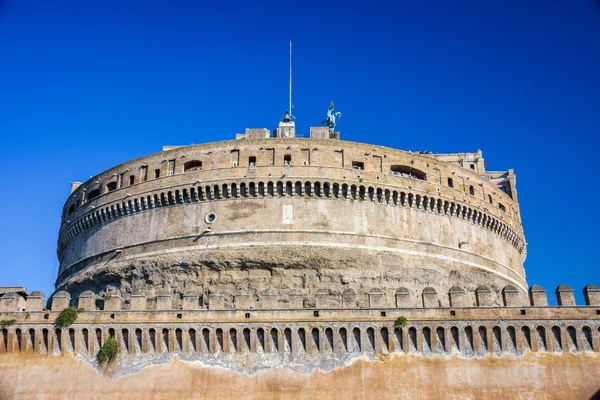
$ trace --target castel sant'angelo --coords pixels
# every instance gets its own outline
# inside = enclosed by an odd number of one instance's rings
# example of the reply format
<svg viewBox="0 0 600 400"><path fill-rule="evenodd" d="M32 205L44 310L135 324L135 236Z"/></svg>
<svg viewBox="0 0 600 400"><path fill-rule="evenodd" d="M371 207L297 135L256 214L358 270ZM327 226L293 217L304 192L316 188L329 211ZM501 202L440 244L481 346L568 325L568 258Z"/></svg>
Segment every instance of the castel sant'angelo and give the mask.
<svg viewBox="0 0 600 400"><path fill-rule="evenodd" d="M548 306L546 290L528 284L523 264L527 255L514 171L488 172L482 153L435 154L404 151L368 144L341 141L335 126L331 105L327 127L311 128L309 137L297 137L293 120L287 113L273 134L267 129L248 129L233 140L199 145L165 147L163 151L123 163L80 183L74 183L64 206L56 253L60 263L55 292L47 302L40 292L27 293L24 288L6 288L0 300L0 397L5 398L220 398L561 398L590 398L600 387L600 290L593 284L583 288L586 305L575 305L573 290L564 284L555 289L558 306ZM99 364L98 353L112 339L119 345L116 360ZM58 325L59 313L70 306L79 309L75 321Z"/></svg>

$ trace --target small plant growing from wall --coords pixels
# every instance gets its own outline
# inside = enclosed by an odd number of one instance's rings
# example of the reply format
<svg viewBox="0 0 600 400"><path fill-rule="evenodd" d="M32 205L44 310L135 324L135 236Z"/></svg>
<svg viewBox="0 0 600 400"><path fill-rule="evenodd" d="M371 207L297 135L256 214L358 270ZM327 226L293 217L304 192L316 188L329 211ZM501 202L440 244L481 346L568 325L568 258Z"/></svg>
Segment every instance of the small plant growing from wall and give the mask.
<svg viewBox="0 0 600 400"><path fill-rule="evenodd" d="M402 316L399 316L395 321L394 325L396 329L397 328L401 328L404 327L407 323L408 322L406 317Z"/></svg>
<svg viewBox="0 0 600 400"><path fill-rule="evenodd" d="M99 364L101 365L105 364L109 364L115 361L119 352L119 348L117 342L113 336L109 336L109 337L100 349L97 358Z"/></svg>
<svg viewBox="0 0 600 400"><path fill-rule="evenodd" d="M56 317L55 325L62 328L67 327L73 324L76 320L79 313L85 310L81 308L77 309L74 307L68 307L61 311L61 312L57 318Z"/></svg>
<svg viewBox="0 0 600 400"><path fill-rule="evenodd" d="M9 326L13 325L16 323L16 319L12 319L8 320L0 320L0 328L5 328Z"/></svg>

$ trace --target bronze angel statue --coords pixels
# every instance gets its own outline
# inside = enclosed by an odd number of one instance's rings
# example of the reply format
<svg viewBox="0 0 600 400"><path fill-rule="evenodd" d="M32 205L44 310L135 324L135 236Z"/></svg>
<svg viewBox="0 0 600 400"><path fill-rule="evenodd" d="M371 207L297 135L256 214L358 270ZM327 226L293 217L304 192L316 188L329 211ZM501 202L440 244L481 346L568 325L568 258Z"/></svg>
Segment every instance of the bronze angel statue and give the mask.
<svg viewBox="0 0 600 400"><path fill-rule="evenodd" d="M340 117L341 116L341 112L333 112L334 106L334 102L332 101L329 106L327 114L327 119L323 120L321 124L327 124L328 128L329 128L329 132L333 133L335 129L336 125L336 118Z"/></svg>

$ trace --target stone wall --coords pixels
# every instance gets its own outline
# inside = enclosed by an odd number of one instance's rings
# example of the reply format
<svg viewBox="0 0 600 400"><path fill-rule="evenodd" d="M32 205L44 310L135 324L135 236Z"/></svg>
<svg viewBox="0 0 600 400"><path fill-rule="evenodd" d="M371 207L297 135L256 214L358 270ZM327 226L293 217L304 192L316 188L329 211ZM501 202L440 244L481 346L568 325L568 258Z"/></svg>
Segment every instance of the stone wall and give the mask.
<svg viewBox="0 0 600 400"><path fill-rule="evenodd" d="M534 400L571 400L590 399L599 388L600 360L594 353L531 353L522 356L498 358L492 355L479 358L467 358L442 356L394 355L376 361L360 358L345 367L326 372L318 370L303 374L282 368L274 368L254 374L246 374L222 368L207 367L197 362L187 362L177 357L152 367L116 378L105 371L102 375L88 363L69 354L49 357L21 354L0 356L0 399L41 399L46 400L83 399L197 399L327 399L336 400L341 398L364 399L475 399L490 398L508 400L523 398Z"/></svg>
<svg viewBox="0 0 600 400"><path fill-rule="evenodd" d="M587 306L575 306L572 289L563 284L555 290L560 306L548 308L545 291L537 285L529 290L531 305L522 305L516 288L507 287L501 294L506 307L485 306L490 302L490 291L483 288L476 293L480 306L461 307L466 293L458 288L450 290L452 307L400 308L380 307L379 293L373 293L373 306L367 309L329 308L328 293L318 292L318 309L251 309L244 292L237 296L238 310L224 310L220 296L211 297L211 309L198 309L198 295L185 295L181 309L175 309L171 295L159 295L152 310L147 309L147 298L133 295L128 311L121 297L110 296L99 303L101 310L97 310L93 292L81 294L74 305L84 309L70 327L58 327L54 323L61 310L74 303L67 292L57 292L49 303L51 310L42 310L43 300L39 293L28 299L27 311L10 310L15 305L0 299L3 323L0 329L0 394L6 398L65 398L60 396L90 398L102 394L149 398L155 395L177 398L222 398L235 393L240 398L287 398L289 381L323 379L322 371L333 375L325 381L330 388L347 381L334 395L321 386L314 387L301 385L294 390L294 396L338 398L358 376L362 386L353 398L370 398L412 393L423 398L479 398L489 396L509 399L517 393L528 398L551 399L583 398L598 390L600 371L600 290L591 284L583 288ZM115 337L119 346L118 360L113 364L101 367L96 360L97 353L109 336ZM215 378L236 374L236 386L251 385L239 392L215 384ZM429 287L421 291L424 306L435 304L436 291ZM203 376L201 387L189 387L191 376ZM344 305L352 295L348 293L334 304ZM259 381L270 388L265 392L255 386ZM164 378L173 382L168 387L160 384ZM406 291L398 291L399 301L403 301ZM74 356L89 366L72 362ZM400 316L405 318L405 324L397 324ZM144 391L139 391L138 381L143 383Z"/></svg>
<svg viewBox="0 0 600 400"><path fill-rule="evenodd" d="M561 307L547 307L544 290L537 286L530 291L531 306L523 306L515 288L508 287L502 292L506 307L489 307L488 290L482 288L476 293L480 307L453 306L448 308L435 307L437 292L431 288L425 288L422 294L423 308L388 308L373 292L369 309L337 308L331 306L345 303L340 298L333 303L329 293L318 293L325 299L316 299L320 309L252 309L247 301L247 294L239 294L237 310L225 311L222 297L214 294L210 300L210 310L199 310L198 295L187 294L184 309L173 309L172 295L160 295L153 310L148 310L144 296L132 298L127 312L120 296L105 297L103 310L97 310L93 292L80 295L76 306L83 310L72 327L64 328L52 326L58 313L72 303L67 292L56 292L50 303L50 311L27 307L27 311L15 309L9 298L0 298L0 308L12 322L0 331L0 353L12 352L33 353L73 352L93 357L108 336L116 336L125 354L179 352L206 353L245 353L249 352L289 354L364 353L416 352L426 354L460 354L474 356L490 353L519 355L529 351L571 352L598 351L600 343L600 290L592 284L585 287L584 292L587 304L584 308L575 306L573 292L567 285L560 285L556 291ZM450 294L453 304L460 303L465 293L454 287ZM406 326L398 326L395 319L403 315L408 321ZM40 307L40 299L34 298L35 306ZM398 296L402 297L405 292L399 291Z"/></svg>
<svg viewBox="0 0 600 400"><path fill-rule="evenodd" d="M351 288L362 296L375 288L388 293L399 287L417 290L428 284L439 283L443 292L457 285L474 291L482 283L500 290L508 283L525 290L523 263L526 254L517 204L486 180L467 170L420 155L352 143L308 140L272 139L267 141L251 140L178 148L160 154L162 164L175 160L174 175L153 179L109 191L69 211L84 196L83 191L106 187L106 181L120 177L113 169L80 186L65 206L66 213L59 237L58 252L61 263L57 284L58 288L80 293L89 289L99 292L111 287L126 295L138 290L147 295L176 286L181 294L189 290L251 291L250 296L270 287L276 290L300 289L313 293L328 286L339 292ZM132 168L141 162L145 169L156 166L157 154L122 165ZM257 154L254 166L239 164L249 154ZM194 166L194 170L183 173L177 168L181 163ZM454 187L445 186L443 176L454 176ZM206 216L213 212L218 216L214 224L206 223ZM278 160L287 154L292 160L289 165L281 165ZM401 167L414 172L410 176L397 170ZM190 287L180 287L174 280L188 283ZM359 163L364 170L352 169L353 163ZM478 187L472 196L467 189L471 186ZM283 285L272 284L283 276ZM458 178L470 184L456 184Z"/></svg>

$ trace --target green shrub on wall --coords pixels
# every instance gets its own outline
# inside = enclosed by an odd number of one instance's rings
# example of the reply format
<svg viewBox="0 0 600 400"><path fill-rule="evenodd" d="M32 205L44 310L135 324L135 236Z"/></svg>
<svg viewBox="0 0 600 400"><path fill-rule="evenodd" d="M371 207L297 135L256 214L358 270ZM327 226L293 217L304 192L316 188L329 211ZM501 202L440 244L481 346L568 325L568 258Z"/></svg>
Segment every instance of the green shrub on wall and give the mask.
<svg viewBox="0 0 600 400"><path fill-rule="evenodd" d="M61 311L55 322L55 325L62 328L67 327L73 324L76 320L79 313L85 311L82 309L77 309L74 307L68 307Z"/></svg>
<svg viewBox="0 0 600 400"><path fill-rule="evenodd" d="M109 364L115 361L117 357L119 350L117 342L113 336L109 336L109 337L103 345L100 350L97 357L99 365L105 364Z"/></svg>
<svg viewBox="0 0 600 400"><path fill-rule="evenodd" d="M403 316L401 316L396 319L394 324L395 328L400 328L404 327L407 323L407 318Z"/></svg>
<svg viewBox="0 0 600 400"><path fill-rule="evenodd" d="M16 319L11 319L9 320L0 320L0 328L4 328L15 324L16 323Z"/></svg>

